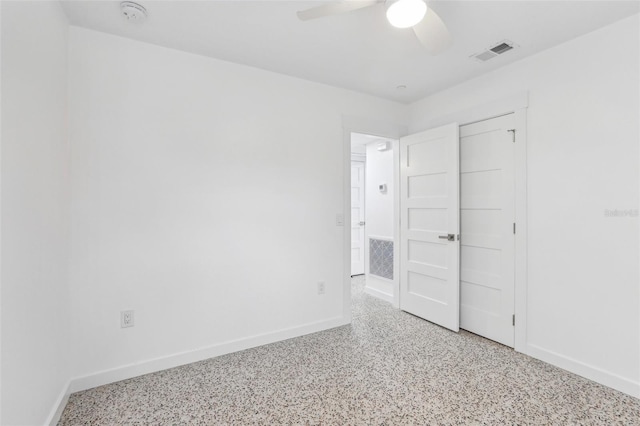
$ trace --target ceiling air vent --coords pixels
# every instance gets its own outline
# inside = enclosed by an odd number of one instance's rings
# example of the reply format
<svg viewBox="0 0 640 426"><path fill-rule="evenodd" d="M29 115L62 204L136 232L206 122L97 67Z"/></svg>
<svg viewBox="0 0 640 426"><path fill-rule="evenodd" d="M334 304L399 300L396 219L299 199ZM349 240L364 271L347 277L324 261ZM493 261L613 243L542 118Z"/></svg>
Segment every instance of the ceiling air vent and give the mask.
<svg viewBox="0 0 640 426"><path fill-rule="evenodd" d="M501 54L509 50L513 49L513 46L507 43L503 42L489 50L497 54Z"/></svg>
<svg viewBox="0 0 640 426"><path fill-rule="evenodd" d="M504 40L482 52L472 55L471 54L471 58L481 62L485 62L493 58L517 47L512 41Z"/></svg>

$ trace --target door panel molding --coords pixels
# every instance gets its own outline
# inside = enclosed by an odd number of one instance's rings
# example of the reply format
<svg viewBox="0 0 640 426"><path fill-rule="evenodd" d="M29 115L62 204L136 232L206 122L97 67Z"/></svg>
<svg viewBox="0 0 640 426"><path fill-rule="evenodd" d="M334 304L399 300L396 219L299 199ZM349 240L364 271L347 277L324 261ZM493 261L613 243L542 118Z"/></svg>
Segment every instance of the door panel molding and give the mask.
<svg viewBox="0 0 640 426"><path fill-rule="evenodd" d="M523 91L500 99L477 105L466 109L436 117L431 117L413 128L417 130L433 127L450 122L457 122L463 125L485 120L512 113L514 113L516 134L515 157L515 191L516 195L515 214L517 229L515 236L515 336L514 347L515 351L530 355L527 340L527 197L527 125L528 91Z"/></svg>
<svg viewBox="0 0 640 426"><path fill-rule="evenodd" d="M454 240L442 239L444 235L459 235L459 127L457 122L404 137L400 141L400 309L455 331L459 330L459 255L460 243L454 236ZM420 210L424 213L421 219L422 229L413 229L410 220L412 210ZM434 212L445 213L444 222Z"/></svg>
<svg viewBox="0 0 640 426"><path fill-rule="evenodd" d="M515 145L510 131L515 125L514 115L510 114L460 126L461 184L461 308L460 327L513 348L515 330L512 320L515 311L514 298L515 236L512 231L512 225L515 221Z"/></svg>

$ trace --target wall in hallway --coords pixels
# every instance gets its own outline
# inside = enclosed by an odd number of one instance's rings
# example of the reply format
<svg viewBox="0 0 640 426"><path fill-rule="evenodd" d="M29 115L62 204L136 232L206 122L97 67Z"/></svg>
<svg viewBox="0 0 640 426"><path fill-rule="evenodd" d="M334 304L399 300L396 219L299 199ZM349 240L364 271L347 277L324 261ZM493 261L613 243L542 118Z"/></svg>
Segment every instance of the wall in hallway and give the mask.
<svg viewBox="0 0 640 426"><path fill-rule="evenodd" d="M366 204L366 235L365 239L366 255L365 262L366 284L365 292L389 301L393 299L395 289L392 281L378 276L371 273L370 266L371 253L370 252L370 238L394 241L394 204L395 200L394 187L394 154L393 149L379 151L378 146L383 140L370 142L366 146L366 155L367 161L365 178L366 186L365 196ZM385 191L380 191L379 187L382 183L387 186Z"/></svg>

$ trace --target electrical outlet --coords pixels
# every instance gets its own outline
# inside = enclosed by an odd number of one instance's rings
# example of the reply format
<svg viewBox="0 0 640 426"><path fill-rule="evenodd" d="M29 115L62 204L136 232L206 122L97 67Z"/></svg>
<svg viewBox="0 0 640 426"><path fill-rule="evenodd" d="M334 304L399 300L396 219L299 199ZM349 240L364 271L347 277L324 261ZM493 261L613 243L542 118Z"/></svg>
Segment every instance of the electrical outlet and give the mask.
<svg viewBox="0 0 640 426"><path fill-rule="evenodd" d="M325 294L325 282L323 281L319 281L317 284L317 292L320 296L321 295Z"/></svg>
<svg viewBox="0 0 640 426"><path fill-rule="evenodd" d="M128 310L126 311L121 311L121 328L133 327L134 325L134 311L132 310Z"/></svg>

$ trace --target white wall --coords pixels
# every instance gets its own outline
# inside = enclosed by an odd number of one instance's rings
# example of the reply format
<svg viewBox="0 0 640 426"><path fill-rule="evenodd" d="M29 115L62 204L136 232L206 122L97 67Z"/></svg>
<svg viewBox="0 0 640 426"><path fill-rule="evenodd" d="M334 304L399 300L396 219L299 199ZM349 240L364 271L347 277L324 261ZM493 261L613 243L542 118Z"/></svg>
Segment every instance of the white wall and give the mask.
<svg viewBox="0 0 640 426"><path fill-rule="evenodd" d="M352 144L351 147L351 154L354 154L358 156L365 156L366 154L366 146L364 145L356 144Z"/></svg>
<svg viewBox="0 0 640 426"><path fill-rule="evenodd" d="M369 238L394 239L394 203L395 199L394 192L394 153L392 149L381 151L377 150L378 142L370 142L366 147L365 200L366 204L365 213L366 218L365 257L366 291L370 294L392 302L394 295L394 285L392 281L369 274ZM383 193L379 191L378 186L383 183L387 184L387 191Z"/></svg>
<svg viewBox="0 0 640 426"><path fill-rule="evenodd" d="M2 367L1 424L42 424L57 407L69 377L88 376L75 382L77 388L162 368L195 358L298 334L342 323L342 228L335 226L335 214L344 212L342 115L402 124L408 107L339 89L72 27L69 43L70 134L72 145L73 204L69 213L68 148L66 142L67 26L57 2L2 2L2 114L0 174ZM529 126L529 353L638 395L639 323L638 218L604 218L604 210L638 208L638 21L637 16L411 105L412 131L424 130L431 119L528 89L530 93ZM119 310L136 309L136 327L119 329ZM68 288L69 215L73 218L71 284ZM315 295L318 279L327 281L327 295ZM68 311L74 328L70 339Z"/></svg>
<svg viewBox="0 0 640 426"><path fill-rule="evenodd" d="M4 425L28 425L43 424L64 394L69 376L67 357L69 341L68 322L68 271L70 199L69 158L66 130L67 22L58 2L3 2L0 6L2 10L1 80L2 88L2 123L1 144L2 156L0 166L2 202L1 213L2 389L2 416L0 423Z"/></svg>
<svg viewBox="0 0 640 426"><path fill-rule="evenodd" d="M527 351L532 355L635 395L640 396L640 361L639 250L638 217L605 217L605 209L638 209L639 77L639 23L635 16L579 38L412 104L411 132L423 130L436 118L525 91L529 91L528 128L528 309Z"/></svg>
<svg viewBox="0 0 640 426"><path fill-rule="evenodd" d="M76 383L82 387L288 336L295 335L343 323L343 227L336 227L336 213L343 213L343 115L400 123L407 117L407 106L281 75L73 27L70 31L70 125L73 189L72 220L72 310L75 327L73 376L90 376ZM134 308L136 327L120 329L119 311ZM152 364L145 361L204 348L201 352ZM316 281L326 280L326 295L317 295ZM93 376L98 371L126 368Z"/></svg>

